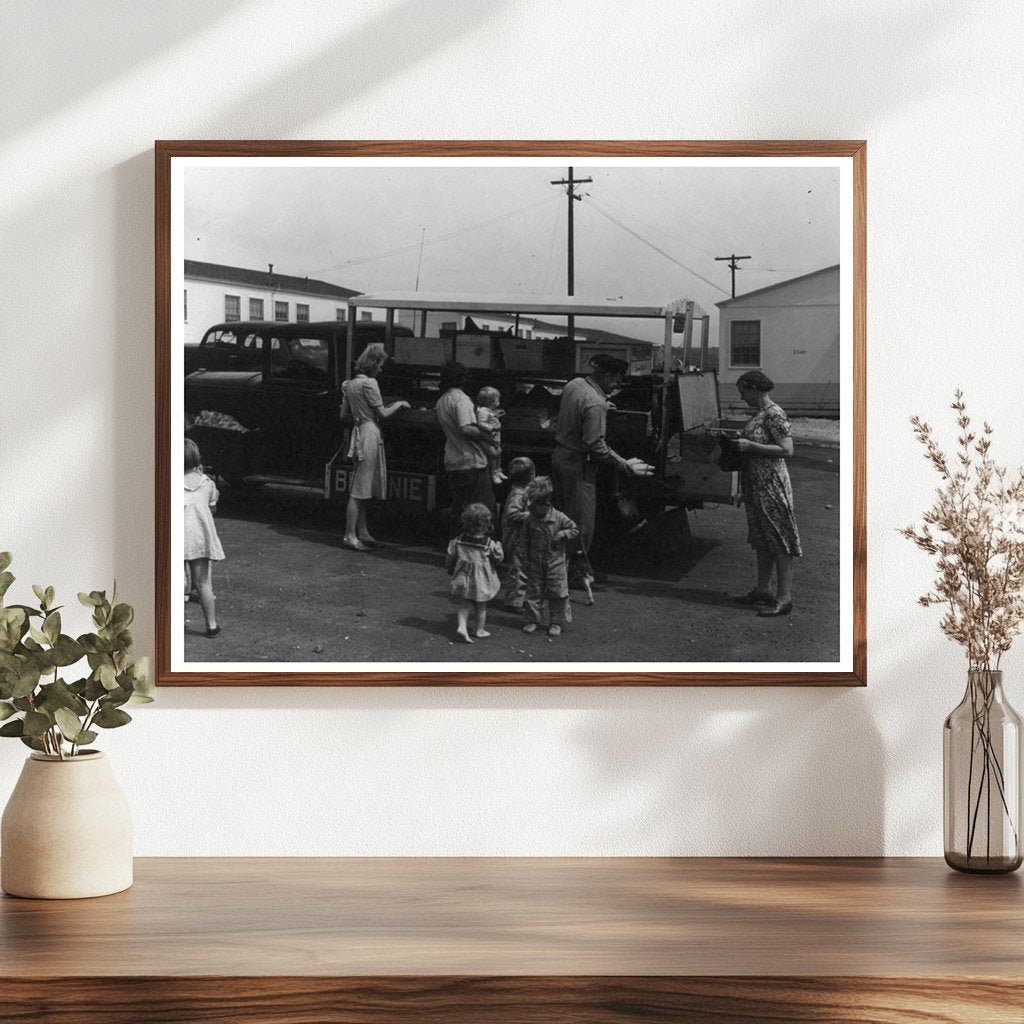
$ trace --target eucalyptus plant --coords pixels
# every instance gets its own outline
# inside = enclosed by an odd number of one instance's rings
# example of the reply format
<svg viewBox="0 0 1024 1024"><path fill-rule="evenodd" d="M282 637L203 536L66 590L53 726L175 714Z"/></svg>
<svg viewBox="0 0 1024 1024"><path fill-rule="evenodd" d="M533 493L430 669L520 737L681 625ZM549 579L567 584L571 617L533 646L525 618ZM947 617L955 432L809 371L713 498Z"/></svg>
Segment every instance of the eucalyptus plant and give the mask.
<svg viewBox="0 0 1024 1024"><path fill-rule="evenodd" d="M0 736L17 737L31 749L64 759L75 756L83 745L92 744L101 729L119 728L132 720L124 705L148 703L154 699L148 657L132 661L133 638L129 629L135 615L131 605L116 600L116 581L109 600L104 590L78 594L79 601L91 610L95 631L74 637L63 633L60 610L53 587L32 586L38 605L4 604L5 596L15 578L8 570L12 555L0 551L0 722ZM61 673L85 660L89 674L70 683Z"/></svg>

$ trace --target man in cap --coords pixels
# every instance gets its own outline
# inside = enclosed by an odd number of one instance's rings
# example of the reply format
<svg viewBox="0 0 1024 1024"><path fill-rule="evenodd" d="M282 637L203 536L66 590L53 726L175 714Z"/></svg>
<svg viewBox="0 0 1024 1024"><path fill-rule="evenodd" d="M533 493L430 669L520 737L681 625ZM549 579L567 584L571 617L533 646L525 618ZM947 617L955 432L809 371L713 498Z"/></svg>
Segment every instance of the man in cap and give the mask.
<svg viewBox="0 0 1024 1024"><path fill-rule="evenodd" d="M556 432L556 446L552 461L557 506L579 525L580 531L580 546L586 558L593 538L597 505L596 486L598 465L602 463L614 465L617 470L632 476L635 471L627 461L608 446L606 439L607 410L610 406L607 397L620 386L628 368L626 361L608 354L600 353L590 358L591 373L585 377L574 378L563 389Z"/></svg>

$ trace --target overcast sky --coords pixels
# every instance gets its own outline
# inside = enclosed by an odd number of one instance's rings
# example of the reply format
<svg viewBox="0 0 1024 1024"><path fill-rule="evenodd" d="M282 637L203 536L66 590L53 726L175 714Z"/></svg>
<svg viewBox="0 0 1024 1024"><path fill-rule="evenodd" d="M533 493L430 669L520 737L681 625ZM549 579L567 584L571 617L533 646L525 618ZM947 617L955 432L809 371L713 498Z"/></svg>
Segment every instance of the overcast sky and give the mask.
<svg viewBox="0 0 1024 1024"><path fill-rule="evenodd" d="M185 174L185 258L258 269L273 263L277 272L321 279L364 292L414 290L419 272L419 291L558 296L566 295L567 201L564 188L549 183L566 176L568 166L454 167L348 166L324 167L189 167ZM749 255L737 275L737 294L839 263L839 171L832 167L691 167L677 166L574 166L575 177L594 178L577 189L583 200L574 204L576 295L661 305L678 298L694 299L712 313L712 345L718 341L714 303L730 296L730 269L714 256ZM659 338L659 327L606 320L593 325L645 337Z"/></svg>

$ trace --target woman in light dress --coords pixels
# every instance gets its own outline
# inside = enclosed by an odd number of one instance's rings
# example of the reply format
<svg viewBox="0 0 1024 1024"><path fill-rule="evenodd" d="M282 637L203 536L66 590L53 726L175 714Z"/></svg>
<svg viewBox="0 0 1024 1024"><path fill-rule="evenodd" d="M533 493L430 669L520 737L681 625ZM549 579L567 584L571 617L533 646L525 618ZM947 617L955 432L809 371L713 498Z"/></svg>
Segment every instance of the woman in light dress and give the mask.
<svg viewBox="0 0 1024 1024"><path fill-rule="evenodd" d="M795 516L792 487L786 463L794 454L790 424L783 409L768 397L775 384L761 371L748 371L737 380L738 392L753 412L735 445L745 457L739 480L748 523L748 541L755 550L757 562L757 579L754 589L738 599L741 603L759 606L758 616L777 617L790 614L793 608L791 589L793 558L803 555ZM773 570L776 578L776 589L773 595L770 589Z"/></svg>
<svg viewBox="0 0 1024 1024"><path fill-rule="evenodd" d="M343 382L342 420L352 419L353 423L348 454L354 465L346 514L346 526L342 544L351 549L364 550L377 544L368 529L366 519L367 502L373 498L382 499L386 497L387 474L384 444L380 426L381 422L401 409L410 407L407 401L398 401L385 406L376 380L387 358L383 345L368 345L355 362L355 377Z"/></svg>

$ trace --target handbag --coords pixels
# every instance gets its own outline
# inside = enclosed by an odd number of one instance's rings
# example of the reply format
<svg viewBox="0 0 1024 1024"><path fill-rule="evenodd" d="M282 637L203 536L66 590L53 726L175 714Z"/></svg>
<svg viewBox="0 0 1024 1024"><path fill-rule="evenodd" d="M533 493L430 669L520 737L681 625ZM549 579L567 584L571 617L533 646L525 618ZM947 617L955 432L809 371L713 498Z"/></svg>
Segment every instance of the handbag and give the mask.
<svg viewBox="0 0 1024 1024"><path fill-rule="evenodd" d="M718 464L720 470L730 472L741 470L745 462L745 455L737 447L733 438L723 437L720 441L720 448Z"/></svg>

